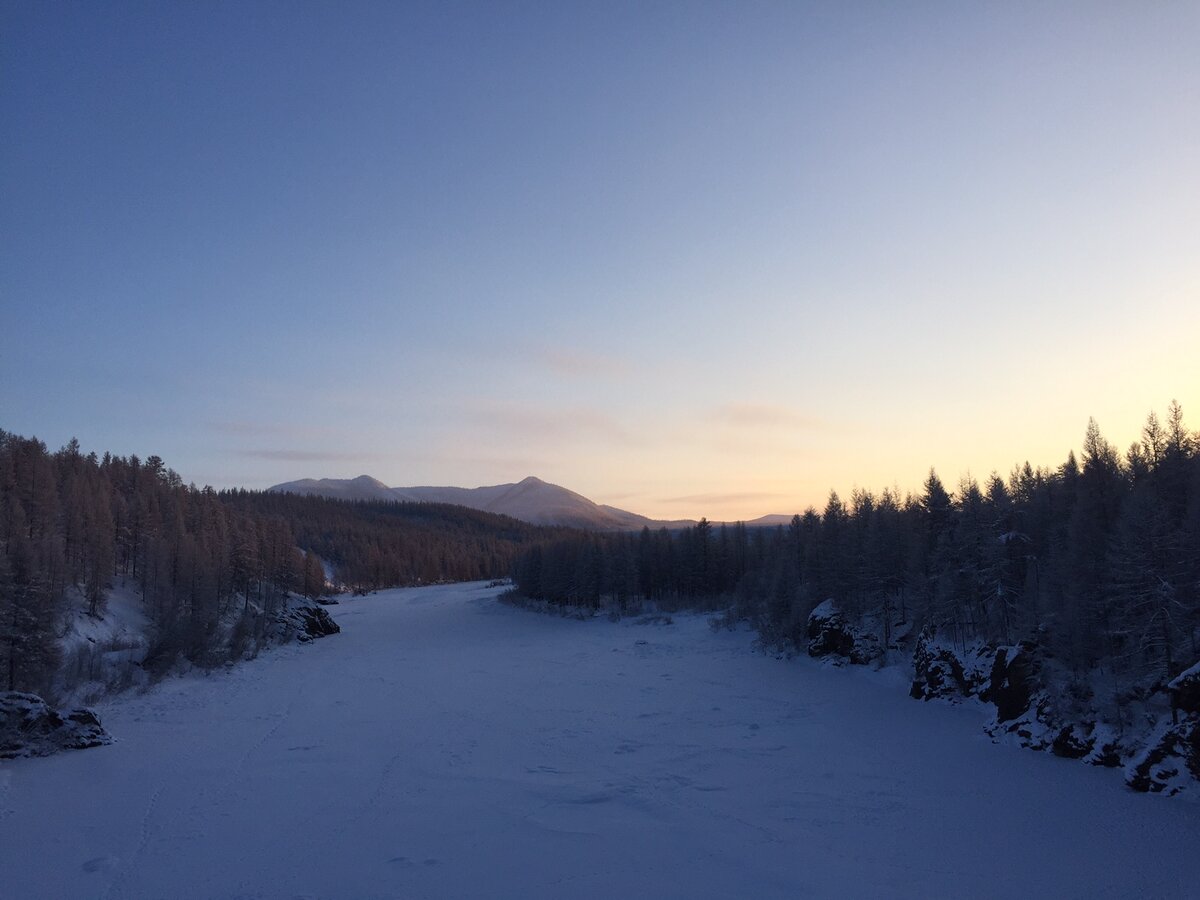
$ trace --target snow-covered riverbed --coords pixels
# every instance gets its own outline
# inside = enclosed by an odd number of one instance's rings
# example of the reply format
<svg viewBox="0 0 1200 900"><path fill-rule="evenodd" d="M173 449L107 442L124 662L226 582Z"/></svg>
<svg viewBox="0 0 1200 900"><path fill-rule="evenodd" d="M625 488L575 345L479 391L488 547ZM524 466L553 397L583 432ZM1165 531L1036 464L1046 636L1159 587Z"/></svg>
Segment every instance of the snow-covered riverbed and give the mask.
<svg viewBox="0 0 1200 900"><path fill-rule="evenodd" d="M731 897L1180 897L1200 895L1200 806L1128 792L1118 774L990 743L980 732L981 711L908 701L903 684L890 676L830 669L807 660L783 662L752 652L750 633L713 633L701 617L681 616L670 625L560 619L498 605L494 590L475 585L390 591L345 602L332 610L344 632L310 646L281 648L229 672L169 681L148 694L122 698L99 710L118 744L49 758L0 763L0 895L6 898Z"/></svg>

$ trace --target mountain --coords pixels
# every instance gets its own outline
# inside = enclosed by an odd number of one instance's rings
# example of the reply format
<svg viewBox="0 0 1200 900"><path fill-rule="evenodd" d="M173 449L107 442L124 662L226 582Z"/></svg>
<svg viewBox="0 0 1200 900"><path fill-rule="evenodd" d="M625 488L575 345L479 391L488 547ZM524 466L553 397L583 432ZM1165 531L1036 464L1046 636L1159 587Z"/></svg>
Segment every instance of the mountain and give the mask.
<svg viewBox="0 0 1200 900"><path fill-rule="evenodd" d="M310 494L348 500L375 500L453 504L504 515L537 525L557 525L604 531L638 530L645 526L679 528L694 524L690 520L674 521L655 520L610 506L597 504L582 495L532 476L517 483L472 488L427 486L391 488L374 478L365 475L352 479L305 479L274 485L269 492Z"/></svg>
<svg viewBox="0 0 1200 900"><path fill-rule="evenodd" d="M382 482L367 475L363 475L353 479L304 479L271 487L269 491L316 495L345 500L387 500L402 499L394 496L391 489Z"/></svg>
<svg viewBox="0 0 1200 900"><path fill-rule="evenodd" d="M752 520L745 521L744 525L749 528L760 527L773 527L781 525L789 525L794 515L768 514Z"/></svg>
<svg viewBox="0 0 1200 900"><path fill-rule="evenodd" d="M597 503L573 491L532 476L515 483L469 488L445 486L391 487L367 474L351 479L303 479L274 485L267 491L279 493L309 494L344 500L371 500L452 504L507 516L536 525L566 526L597 531L637 531L644 527L678 529L694 526L695 520L658 520L612 506ZM744 523L748 528L787 525L792 517L788 515L767 515ZM713 525L732 524L713 521Z"/></svg>

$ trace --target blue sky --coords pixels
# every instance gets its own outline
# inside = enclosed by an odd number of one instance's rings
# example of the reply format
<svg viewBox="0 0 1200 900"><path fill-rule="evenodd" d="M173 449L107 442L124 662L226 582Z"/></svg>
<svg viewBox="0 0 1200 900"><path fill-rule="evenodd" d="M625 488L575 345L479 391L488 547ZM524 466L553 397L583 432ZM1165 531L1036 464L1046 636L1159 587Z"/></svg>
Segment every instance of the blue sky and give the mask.
<svg viewBox="0 0 1200 900"><path fill-rule="evenodd" d="M830 488L916 486L932 464L951 482L1025 460L1056 465L1081 440L1089 414L1123 447L1148 413L1175 398L1200 423L1200 7L1193 4L616 4L6 4L0 7L0 230L0 427L60 445L75 434L87 448L158 455L197 484L263 486L296 477L372 474L392 484L489 484L534 474L642 513L730 518L820 506Z"/></svg>

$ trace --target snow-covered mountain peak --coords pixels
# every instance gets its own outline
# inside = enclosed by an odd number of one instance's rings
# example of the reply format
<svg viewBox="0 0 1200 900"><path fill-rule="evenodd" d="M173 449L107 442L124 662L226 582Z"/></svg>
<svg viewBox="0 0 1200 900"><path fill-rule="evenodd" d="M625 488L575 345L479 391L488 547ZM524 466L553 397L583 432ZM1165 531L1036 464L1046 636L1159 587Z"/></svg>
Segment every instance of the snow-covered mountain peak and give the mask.
<svg viewBox="0 0 1200 900"><path fill-rule="evenodd" d="M599 505L580 494L532 475L526 477L519 482L474 488L448 487L390 487L367 474L351 479L306 479L274 485L269 491L316 495L353 500L379 500L454 504L508 516L537 525L560 525L595 530L638 530L645 525L676 527L685 523L655 521L624 510Z"/></svg>

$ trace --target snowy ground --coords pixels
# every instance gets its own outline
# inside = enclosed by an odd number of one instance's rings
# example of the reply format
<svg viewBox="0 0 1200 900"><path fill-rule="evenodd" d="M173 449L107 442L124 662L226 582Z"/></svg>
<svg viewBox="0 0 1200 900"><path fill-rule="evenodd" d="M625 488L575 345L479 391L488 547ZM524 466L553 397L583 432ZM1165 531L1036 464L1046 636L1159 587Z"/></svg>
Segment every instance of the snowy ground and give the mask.
<svg viewBox="0 0 1200 900"><path fill-rule="evenodd" d="M755 655L748 632L713 634L700 617L677 617L673 626L566 620L502 606L477 584L385 592L331 608L344 632L308 646L281 648L225 673L179 679L99 708L115 746L0 764L0 895L7 897L521 897L1180 897L1200 894L1200 805L1133 794L1116 773L990 743L980 734L981 710L912 702L894 678Z"/></svg>

